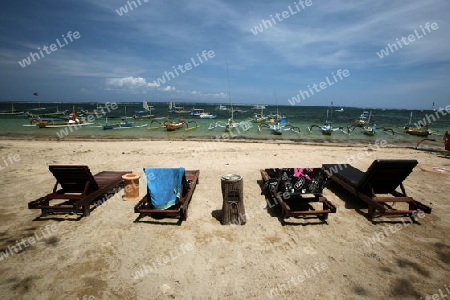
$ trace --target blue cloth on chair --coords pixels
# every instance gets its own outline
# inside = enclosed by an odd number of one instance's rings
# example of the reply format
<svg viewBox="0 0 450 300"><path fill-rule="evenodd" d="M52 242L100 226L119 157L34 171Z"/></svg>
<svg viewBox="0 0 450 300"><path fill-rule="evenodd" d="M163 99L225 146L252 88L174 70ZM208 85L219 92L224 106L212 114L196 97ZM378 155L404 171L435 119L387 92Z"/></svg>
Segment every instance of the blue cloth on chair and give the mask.
<svg viewBox="0 0 450 300"><path fill-rule="evenodd" d="M147 181L147 185L151 199L152 204L154 208L159 209L166 209L176 204L179 200L181 192L182 184L182 179L184 175L185 169L183 168L144 168L145 173Z"/></svg>

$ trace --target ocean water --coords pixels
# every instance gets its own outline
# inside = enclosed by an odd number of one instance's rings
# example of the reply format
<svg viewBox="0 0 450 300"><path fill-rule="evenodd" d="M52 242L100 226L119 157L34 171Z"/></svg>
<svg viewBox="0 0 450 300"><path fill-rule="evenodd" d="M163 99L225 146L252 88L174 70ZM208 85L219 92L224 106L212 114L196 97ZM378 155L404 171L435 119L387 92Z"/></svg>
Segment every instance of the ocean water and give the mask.
<svg viewBox="0 0 450 300"><path fill-rule="evenodd" d="M223 126L230 116L230 111L217 110L218 104L199 103L191 104L177 104L177 106L184 106L184 110L203 109L207 112L218 115L217 119L201 119L186 113L181 115L169 112L168 103L151 103L154 107L153 113L157 116L157 120L161 122L169 118L177 122L180 117L191 124L197 123L199 128L189 130L181 129L171 132L167 131L163 128L148 130L153 119L141 120L127 119L136 126L129 128L123 128L111 130L103 130L101 126L107 121L105 117L95 118L94 124L80 127L75 130L68 130L63 139L128 139L161 140L235 139L256 140L267 140L324 143L355 143L370 144L377 140L385 140L391 144L402 146L415 146L420 137L403 134L401 127L409 122L411 111L413 115L413 123L423 119L431 121L429 127L435 133L428 138L442 139L444 133L450 130L450 116L444 111L446 115L432 110L420 111L366 108L367 111L371 111L375 118L378 130L375 136L364 135L362 128L357 128L348 134L344 133L363 112L363 108L344 107L344 112L336 112L337 107L279 106L278 111L287 117L287 122L301 129L301 133L290 131L283 131L283 135L273 135L269 130L265 129L258 131L258 123L249 122L255 112L259 114L260 110L252 109L253 106L234 105L234 109L239 109L243 111L234 114L235 122L247 122L227 134ZM62 128L40 128L30 124L30 118L24 115L0 115L0 136L10 138L33 139L60 139ZM74 106L78 112L82 109L92 111L97 107L97 103L29 103L19 102L14 104L17 111L29 111L35 114L42 112L53 112L58 109L72 111ZM118 108L107 114L108 123L118 122L125 116L132 117L136 111L142 111L142 103L118 103ZM344 131L336 131L330 136L322 135L319 128L313 128L310 133L308 127L313 124L322 125L326 119L327 109L332 119L334 127L345 126ZM11 111L11 103L6 102L0 102L0 112ZM266 106L264 114L277 111L277 106ZM391 128L395 133L384 132L381 128ZM212 128L217 121L219 126ZM98 104L104 106L104 102Z"/></svg>

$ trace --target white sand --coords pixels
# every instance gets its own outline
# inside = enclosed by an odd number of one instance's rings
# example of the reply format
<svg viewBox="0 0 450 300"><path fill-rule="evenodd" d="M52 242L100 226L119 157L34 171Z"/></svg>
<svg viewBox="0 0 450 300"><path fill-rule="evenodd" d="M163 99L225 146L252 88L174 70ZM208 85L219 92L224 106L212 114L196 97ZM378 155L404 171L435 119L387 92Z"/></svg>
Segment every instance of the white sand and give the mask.
<svg viewBox="0 0 450 300"><path fill-rule="evenodd" d="M430 172L423 169L430 166L450 168L450 161L435 154L408 149L382 148L351 164L365 171L374 159L417 159L419 164L405 182L407 194L432 207L433 211L417 223L405 226L399 217L388 222L383 218L374 224L366 218L367 207L347 194L324 189L324 195L337 206L337 214L331 214L325 224L316 219L287 219L291 224L282 227L278 218L269 214L258 183L261 168L278 167L319 167L324 163L344 162L351 154L357 154L362 148L346 146L312 146L296 144L256 143L211 143L209 148L198 142L140 141L4 141L0 143L1 157L19 154L21 159L7 166L2 159L0 173L2 185L0 216L1 238L0 250L6 250L31 236L43 236L47 227L52 233L23 251L2 260L0 292L4 299L78 299L154 299L267 299L271 289L282 287L277 299L417 299L446 290L444 285L450 286L450 249L449 234L450 222L449 175ZM51 192L55 181L47 167L52 164L87 164L93 172L131 170L142 175L142 167L182 167L200 170L200 180L190 205L188 220L179 226L165 224L177 222L172 219L155 220L147 217L140 223L133 223L137 216L133 209L136 202L122 201L123 190L83 219L68 215L51 216L44 220L36 220L41 211L27 209L28 202ZM230 173L243 175L245 204L248 220L245 226L222 226L218 218L222 205L220 176ZM367 244L366 238L380 236L384 230L389 235L372 245ZM142 270L143 264L147 265L148 274L139 279L134 279L136 271ZM145 179L141 178L141 195L145 194ZM393 234L388 227L400 224Z"/></svg>

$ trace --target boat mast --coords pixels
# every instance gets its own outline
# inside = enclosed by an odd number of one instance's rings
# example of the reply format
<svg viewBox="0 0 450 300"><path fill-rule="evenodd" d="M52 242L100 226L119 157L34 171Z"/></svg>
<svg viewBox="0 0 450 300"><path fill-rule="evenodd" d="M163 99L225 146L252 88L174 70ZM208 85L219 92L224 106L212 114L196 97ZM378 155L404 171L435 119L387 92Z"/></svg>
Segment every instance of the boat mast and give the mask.
<svg viewBox="0 0 450 300"><path fill-rule="evenodd" d="M275 94L276 102L277 110L277 114L276 118L279 119L279 113L278 102L276 94L276 88L275 90Z"/></svg>
<svg viewBox="0 0 450 300"><path fill-rule="evenodd" d="M325 126L326 125L331 125L332 123L332 113L333 101L331 101L331 105L330 108L327 109L326 118ZM329 117L329 112L331 109L330 118Z"/></svg>
<svg viewBox="0 0 450 300"><path fill-rule="evenodd" d="M229 74L228 63L226 62L227 71L228 87L228 91L230 104L231 112L231 119L233 122L234 118L234 112L233 105L231 101L230 83Z"/></svg>

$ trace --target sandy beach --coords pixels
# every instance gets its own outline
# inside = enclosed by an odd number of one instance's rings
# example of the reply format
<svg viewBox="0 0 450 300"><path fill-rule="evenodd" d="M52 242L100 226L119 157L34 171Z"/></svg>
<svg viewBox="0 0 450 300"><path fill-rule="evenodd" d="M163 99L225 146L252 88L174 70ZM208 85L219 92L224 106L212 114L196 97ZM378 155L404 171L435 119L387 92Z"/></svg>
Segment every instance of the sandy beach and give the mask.
<svg viewBox="0 0 450 300"><path fill-rule="evenodd" d="M450 290L449 191L450 174L429 171L434 167L450 169L450 160L439 154L404 148L366 146L368 150L358 157L363 148L355 145L310 145L270 142L263 143L180 141L64 141L1 140L0 145L1 154L0 173L2 187L0 215L0 242L2 273L0 277L0 294L7 299L353 299L423 299L436 293L441 300ZM343 191L325 188L323 193L338 209L325 223L317 219L288 219L283 227L274 210L268 211L258 182L261 178L260 169L275 167L319 167L323 164L349 161L364 172L375 159L416 159L420 162L404 183L408 195L431 207L433 211L411 224L408 218L378 218L374 223L367 219L367 206ZM123 190L92 211L90 217L80 218L75 215L54 215L39 219L40 211L27 209L28 202L51 192L55 181L47 166L53 164L88 165L93 174L102 171L132 171L141 175L140 196L146 193L146 183L142 169L146 167L182 167L200 170L200 179L190 204L188 219L179 226L174 219L157 220L147 217L136 223L137 214L133 210L136 201L122 201ZM247 223L242 226L224 226L220 224L222 201L220 177L230 173L243 175ZM35 237L36 241L17 252L11 251L21 240Z"/></svg>

